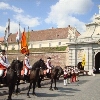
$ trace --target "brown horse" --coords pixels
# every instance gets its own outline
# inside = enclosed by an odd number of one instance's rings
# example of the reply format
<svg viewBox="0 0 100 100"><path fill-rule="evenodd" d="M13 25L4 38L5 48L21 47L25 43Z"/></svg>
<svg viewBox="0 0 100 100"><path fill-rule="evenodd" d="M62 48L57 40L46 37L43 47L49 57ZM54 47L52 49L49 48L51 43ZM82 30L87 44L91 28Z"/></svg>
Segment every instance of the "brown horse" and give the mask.
<svg viewBox="0 0 100 100"><path fill-rule="evenodd" d="M13 60L11 64L11 65L7 71L6 78L7 83L9 90L8 100L12 100L11 97L13 92L15 88L15 83L16 85L19 75L20 77L22 66L23 68L23 61L15 60ZM18 83L17 86L17 90L15 91L18 91Z"/></svg>
<svg viewBox="0 0 100 100"><path fill-rule="evenodd" d="M60 79L59 78L62 74L63 76L63 69L59 66L55 66L57 67L53 67L51 70L51 72L48 76L48 74L46 74L48 78L52 79L51 80L51 83L50 90L54 90L52 88L53 80L55 84L55 85L54 89L57 90L59 89L56 87L56 81ZM41 79L42 81L41 76L42 75L43 77L43 73L41 73L40 78L38 80L38 87L41 87L40 83L41 85Z"/></svg>
<svg viewBox="0 0 100 100"><path fill-rule="evenodd" d="M29 92L31 88L31 87L33 83L33 90L32 94L35 95L37 95L35 93L35 89L36 83L39 77L39 73L41 68L44 69L46 68L46 66L44 62L45 61L41 59L39 60L33 64L32 68L30 72L30 78L29 76L30 82L30 83L28 91L27 96L30 97Z"/></svg>

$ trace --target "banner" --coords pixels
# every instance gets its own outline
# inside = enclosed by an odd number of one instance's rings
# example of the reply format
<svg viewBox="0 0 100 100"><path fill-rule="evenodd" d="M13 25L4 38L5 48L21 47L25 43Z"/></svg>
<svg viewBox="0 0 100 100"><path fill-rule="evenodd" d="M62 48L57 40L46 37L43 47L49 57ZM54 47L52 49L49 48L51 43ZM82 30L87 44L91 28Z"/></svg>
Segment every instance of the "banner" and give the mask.
<svg viewBox="0 0 100 100"><path fill-rule="evenodd" d="M16 38L16 42L18 42L18 44L21 38L21 34L20 27L20 22L19 24L19 28L17 32Z"/></svg>
<svg viewBox="0 0 100 100"><path fill-rule="evenodd" d="M28 47L27 40L25 32L23 32L21 39L21 53L24 54L29 53Z"/></svg>
<svg viewBox="0 0 100 100"><path fill-rule="evenodd" d="M84 67L86 62L85 54L83 54L82 61L82 67Z"/></svg>

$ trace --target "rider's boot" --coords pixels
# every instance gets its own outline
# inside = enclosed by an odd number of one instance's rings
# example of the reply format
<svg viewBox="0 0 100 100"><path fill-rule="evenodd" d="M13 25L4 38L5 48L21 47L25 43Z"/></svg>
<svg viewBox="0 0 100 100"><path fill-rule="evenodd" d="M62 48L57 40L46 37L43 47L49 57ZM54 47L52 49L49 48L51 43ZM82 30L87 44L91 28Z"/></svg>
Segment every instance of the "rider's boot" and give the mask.
<svg viewBox="0 0 100 100"><path fill-rule="evenodd" d="M27 83L26 80L27 82L27 75L24 75L24 82Z"/></svg>

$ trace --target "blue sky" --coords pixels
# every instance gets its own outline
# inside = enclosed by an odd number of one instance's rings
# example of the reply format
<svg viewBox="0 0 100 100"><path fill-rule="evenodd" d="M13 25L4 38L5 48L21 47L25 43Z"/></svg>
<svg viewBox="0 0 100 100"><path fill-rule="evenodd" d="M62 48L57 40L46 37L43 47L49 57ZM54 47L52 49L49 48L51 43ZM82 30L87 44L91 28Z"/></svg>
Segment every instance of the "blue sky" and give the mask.
<svg viewBox="0 0 100 100"><path fill-rule="evenodd" d="M33 30L37 31L38 30L43 30L53 28L51 27L57 28L61 28L66 27L69 25L73 26L71 27L76 27L77 30L81 33L85 31L85 24L91 22L95 13L98 14L99 12L98 5L100 4L100 0L0 0L0 37L3 37L4 35L4 33L8 23L8 18L10 18L10 32L13 33L17 33L18 29L18 25L20 21L20 28L22 33L23 31L24 27L27 32L28 30L28 25L31 32L32 29Z"/></svg>

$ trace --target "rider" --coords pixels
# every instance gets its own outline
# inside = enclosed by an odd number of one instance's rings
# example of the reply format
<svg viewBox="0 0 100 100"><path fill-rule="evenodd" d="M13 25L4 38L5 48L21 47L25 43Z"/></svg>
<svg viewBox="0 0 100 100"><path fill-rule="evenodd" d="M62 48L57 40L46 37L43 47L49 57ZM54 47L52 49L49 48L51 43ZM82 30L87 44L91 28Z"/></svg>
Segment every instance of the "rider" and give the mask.
<svg viewBox="0 0 100 100"><path fill-rule="evenodd" d="M47 60L46 64L47 66L47 73L51 73L50 72L53 66L51 64L51 57L48 57Z"/></svg>
<svg viewBox="0 0 100 100"><path fill-rule="evenodd" d="M29 53L27 53L25 54L24 63L24 77L26 81L29 71L32 67L29 62Z"/></svg>
<svg viewBox="0 0 100 100"><path fill-rule="evenodd" d="M3 76L6 70L10 65L8 60L6 56L6 51L5 50L1 50L0 61L0 76Z"/></svg>

